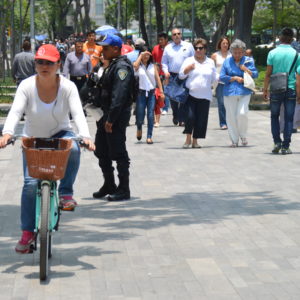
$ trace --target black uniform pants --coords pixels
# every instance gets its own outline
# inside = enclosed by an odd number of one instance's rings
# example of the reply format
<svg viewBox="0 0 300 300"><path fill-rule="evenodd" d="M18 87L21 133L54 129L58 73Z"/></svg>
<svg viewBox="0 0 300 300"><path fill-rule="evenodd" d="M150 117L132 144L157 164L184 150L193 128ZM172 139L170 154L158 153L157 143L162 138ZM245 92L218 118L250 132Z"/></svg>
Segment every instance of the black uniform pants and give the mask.
<svg viewBox="0 0 300 300"><path fill-rule="evenodd" d="M86 81L86 76L81 76L77 77L75 76L70 76L70 80L75 83L76 86L78 90L79 93L81 89Z"/></svg>
<svg viewBox="0 0 300 300"><path fill-rule="evenodd" d="M113 124L112 129L112 133L107 133L105 130L105 123L107 119L106 113L97 123L97 130L95 140L96 149L95 151L95 155L99 160L99 165L104 175L107 174L111 174L114 170L112 165L112 161L116 161L117 165L118 175L123 177L124 176L129 176L129 169L130 161L126 147L126 128L128 125L130 119L131 107L128 107L126 110L122 111L117 121Z"/></svg>

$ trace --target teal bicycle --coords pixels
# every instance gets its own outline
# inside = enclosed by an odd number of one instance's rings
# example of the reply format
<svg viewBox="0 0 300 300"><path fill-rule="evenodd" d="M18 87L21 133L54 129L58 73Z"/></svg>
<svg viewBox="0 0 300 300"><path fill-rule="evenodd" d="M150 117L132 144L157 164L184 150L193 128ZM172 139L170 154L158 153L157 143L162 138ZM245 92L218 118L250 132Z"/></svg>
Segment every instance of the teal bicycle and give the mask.
<svg viewBox="0 0 300 300"><path fill-rule="evenodd" d="M70 139L52 138L30 138L22 137L22 147L26 157L29 176L39 179L36 194L36 204L35 229L36 237L30 248L31 253L37 249L37 238L39 235L40 249L40 280L43 281L47 279L49 272L49 259L52 255L52 234L58 230L61 212L61 210L65 210L59 204L59 199L57 191L57 180L63 179L72 145L72 140L77 140L81 146L86 146L81 139L74 138ZM14 143L15 139L14 137L9 143Z"/></svg>

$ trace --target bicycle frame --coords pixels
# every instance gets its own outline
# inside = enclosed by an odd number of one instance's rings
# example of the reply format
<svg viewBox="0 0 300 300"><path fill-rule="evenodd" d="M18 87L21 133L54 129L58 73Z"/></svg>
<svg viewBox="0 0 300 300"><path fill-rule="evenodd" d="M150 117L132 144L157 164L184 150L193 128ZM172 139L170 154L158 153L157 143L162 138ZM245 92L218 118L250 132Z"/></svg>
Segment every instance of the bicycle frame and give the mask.
<svg viewBox="0 0 300 300"><path fill-rule="evenodd" d="M36 215L35 228L35 232L38 233L40 227L41 209L41 185L46 184L50 186L50 205L49 226L49 230L50 232L59 230L58 229L58 227L60 216L59 201L57 193L57 183L54 181L42 180L44 181L39 181L36 193Z"/></svg>

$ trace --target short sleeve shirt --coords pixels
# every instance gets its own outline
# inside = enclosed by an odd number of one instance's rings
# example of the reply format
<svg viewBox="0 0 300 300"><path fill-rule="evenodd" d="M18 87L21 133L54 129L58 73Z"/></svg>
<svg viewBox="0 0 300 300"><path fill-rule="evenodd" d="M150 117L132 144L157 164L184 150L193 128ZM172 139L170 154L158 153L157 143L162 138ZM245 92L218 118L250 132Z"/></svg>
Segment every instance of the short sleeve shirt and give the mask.
<svg viewBox="0 0 300 300"><path fill-rule="evenodd" d="M101 52L102 52L102 47L95 44L92 45L87 42L85 42L83 46L83 50L88 56L89 54L90 60L91 58L92 67L94 67L98 64Z"/></svg>
<svg viewBox="0 0 300 300"><path fill-rule="evenodd" d="M281 44L269 52L267 59L267 65L273 66L272 67L272 74L283 72L289 72L296 54L297 52L289 45L283 44ZM288 87L292 89L295 89L295 84L296 80L295 75L295 71L300 65L300 57L298 54L298 58L295 65L294 69L291 73L288 79Z"/></svg>

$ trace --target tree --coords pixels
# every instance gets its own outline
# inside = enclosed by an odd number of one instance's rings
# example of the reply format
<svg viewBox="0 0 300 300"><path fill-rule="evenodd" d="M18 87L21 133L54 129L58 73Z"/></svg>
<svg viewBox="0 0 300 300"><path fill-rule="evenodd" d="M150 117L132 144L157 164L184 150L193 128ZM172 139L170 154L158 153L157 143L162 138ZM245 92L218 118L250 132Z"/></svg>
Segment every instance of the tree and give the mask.
<svg viewBox="0 0 300 300"><path fill-rule="evenodd" d="M250 46L251 42L252 19L252 18L255 5L257 0L246 0L248 1L235 0L235 11L234 18L235 16L234 29L234 38L239 38L243 40L246 44L246 45Z"/></svg>
<svg viewBox="0 0 300 300"><path fill-rule="evenodd" d="M157 34L161 32L163 32L164 27L163 24L162 9L161 0L153 0L155 8L156 14L156 22Z"/></svg>
<svg viewBox="0 0 300 300"><path fill-rule="evenodd" d="M299 22L300 14L300 4L298 0L286 0L282 1L280 6L278 0L267 1L263 0L257 1L257 6L253 16L253 24L252 29L256 32L260 33L267 30L272 32L273 40L278 33L281 28L286 27L290 27L296 29L297 33L297 40L300 36L300 26ZM275 18L276 22L274 25L274 20ZM275 17L274 14L276 14L276 19Z"/></svg>

